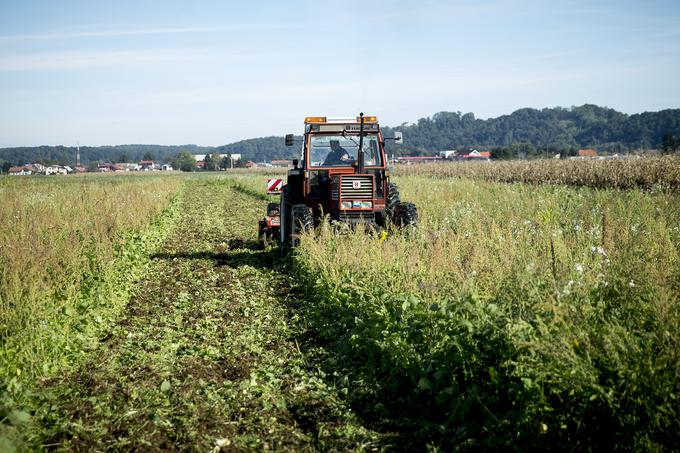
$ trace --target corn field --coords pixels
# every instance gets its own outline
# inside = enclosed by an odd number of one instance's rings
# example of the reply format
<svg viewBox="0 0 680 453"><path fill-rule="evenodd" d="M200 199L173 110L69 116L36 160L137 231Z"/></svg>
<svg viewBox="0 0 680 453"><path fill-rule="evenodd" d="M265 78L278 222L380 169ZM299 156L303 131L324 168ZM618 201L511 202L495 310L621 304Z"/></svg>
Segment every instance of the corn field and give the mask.
<svg viewBox="0 0 680 453"><path fill-rule="evenodd" d="M633 158L622 160L557 160L553 159L526 161L455 162L413 165L398 165L395 172L399 175L408 176L416 175L443 178L466 178L508 183L559 184L574 186L584 186L596 188L638 189L663 189L678 190L680 186L680 158L673 156L650 158Z"/></svg>

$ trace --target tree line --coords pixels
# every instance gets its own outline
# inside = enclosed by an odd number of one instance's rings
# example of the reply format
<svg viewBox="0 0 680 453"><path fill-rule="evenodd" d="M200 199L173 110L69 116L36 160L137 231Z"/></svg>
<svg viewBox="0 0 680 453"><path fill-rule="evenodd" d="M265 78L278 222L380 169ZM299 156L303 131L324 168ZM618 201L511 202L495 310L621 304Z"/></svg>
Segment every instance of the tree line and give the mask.
<svg viewBox="0 0 680 453"><path fill-rule="evenodd" d="M578 107L564 108L560 107L539 109L523 108L510 114L484 120L475 117L474 113L440 112L411 124L404 123L395 127L383 127L384 136L389 137L396 131L403 132L405 139L403 145L394 145L390 140L386 144L388 153L396 155L422 155L450 149L477 148L492 151L493 157L502 158L565 155L573 154L580 148L594 148L601 152L622 153L637 149L658 149L667 153L680 151L680 108L629 115L609 108L587 104ZM81 160L85 166L91 162L135 162L147 155L157 162L176 162L181 152L189 154L241 154L244 161L267 162L277 159L291 159L297 157L299 147L286 147L282 136L269 136L244 140L216 147L203 147L195 145L170 146L152 145L127 145L92 147L81 146ZM75 161L75 147L55 146L0 148L0 163L18 165L33 162L73 165Z"/></svg>
<svg viewBox="0 0 680 453"><path fill-rule="evenodd" d="M171 162L180 152L185 151L190 154L206 154L214 151L215 147L205 147L194 145L172 145L168 146L162 145L128 144L112 146L80 146L81 163L85 166L101 163L127 163L138 162L142 160L152 160L156 162ZM76 146L37 146L35 147L16 147L0 149L0 163L8 163L12 165L21 165L29 163L56 164L74 166L76 161Z"/></svg>

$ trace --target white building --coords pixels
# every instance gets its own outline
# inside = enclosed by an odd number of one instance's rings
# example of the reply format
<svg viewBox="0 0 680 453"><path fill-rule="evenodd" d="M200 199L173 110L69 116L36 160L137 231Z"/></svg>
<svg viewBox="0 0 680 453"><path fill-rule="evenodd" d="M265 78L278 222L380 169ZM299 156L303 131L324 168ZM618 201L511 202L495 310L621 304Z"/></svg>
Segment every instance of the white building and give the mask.
<svg viewBox="0 0 680 453"><path fill-rule="evenodd" d="M140 167L139 164L135 163L121 163L116 165L122 168L122 170L127 172L132 171L139 171Z"/></svg>
<svg viewBox="0 0 680 453"><path fill-rule="evenodd" d="M56 165L52 165L50 166L46 166L44 169L44 174L47 175L58 175L56 174L66 175L68 172L66 168L62 166Z"/></svg>

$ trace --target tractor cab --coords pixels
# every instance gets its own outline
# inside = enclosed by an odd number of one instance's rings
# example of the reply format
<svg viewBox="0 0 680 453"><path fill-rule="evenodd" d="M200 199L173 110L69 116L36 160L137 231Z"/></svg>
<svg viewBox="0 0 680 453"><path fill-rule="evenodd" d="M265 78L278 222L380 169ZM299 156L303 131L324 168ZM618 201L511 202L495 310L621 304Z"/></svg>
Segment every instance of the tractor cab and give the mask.
<svg viewBox="0 0 680 453"><path fill-rule="evenodd" d="M288 183L295 185L296 201L302 201L312 209L314 218L318 219L324 213L330 215L331 220L349 222L364 221L384 225L385 196L388 176L387 161L384 149L384 143L376 117L372 116L366 117L362 116L351 118L307 117L305 121L305 133L302 140L300 165L301 179L296 178L297 174L294 169L289 176Z"/></svg>
<svg viewBox="0 0 680 453"><path fill-rule="evenodd" d="M389 223L416 225L417 213L413 204L400 202L396 185L390 184L387 158L384 148L385 139L382 134L376 117L360 115L356 117L335 118L331 117L306 117L304 124L305 129L302 140L296 140L292 134L286 135L286 145L291 146L300 142L300 159L293 160L294 168L288 171L287 180L282 189L279 209L280 221L279 237L283 244L295 245L297 235L304 230L313 228L324 215L330 216L331 221L356 224L361 222L383 228ZM401 144L400 133L391 139Z"/></svg>

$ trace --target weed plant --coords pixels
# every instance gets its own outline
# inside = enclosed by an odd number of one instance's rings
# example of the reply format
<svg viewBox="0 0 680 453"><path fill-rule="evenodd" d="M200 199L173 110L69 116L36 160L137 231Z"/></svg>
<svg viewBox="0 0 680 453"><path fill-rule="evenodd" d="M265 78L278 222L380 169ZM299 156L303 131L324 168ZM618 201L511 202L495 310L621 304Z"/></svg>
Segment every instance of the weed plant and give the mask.
<svg viewBox="0 0 680 453"><path fill-rule="evenodd" d="M336 229L326 223L303 238L293 260L308 293L304 311L312 332L326 349L325 367L338 386L346 387L354 410L383 429L404 432L404 448L440 447L445 449L538 448L597 449L604 447L651 450L677 448L680 437L680 307L680 198L675 193L571 188L564 186L505 184L414 176L397 178L404 199L417 203L421 220L418 230L393 231L386 237Z"/></svg>

